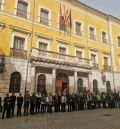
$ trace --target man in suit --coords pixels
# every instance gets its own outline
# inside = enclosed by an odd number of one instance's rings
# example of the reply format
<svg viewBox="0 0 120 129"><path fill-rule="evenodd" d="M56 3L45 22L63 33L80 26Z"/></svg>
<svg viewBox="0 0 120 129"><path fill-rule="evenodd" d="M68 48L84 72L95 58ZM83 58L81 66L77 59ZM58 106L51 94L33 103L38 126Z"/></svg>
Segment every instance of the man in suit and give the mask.
<svg viewBox="0 0 120 129"><path fill-rule="evenodd" d="M11 116L14 116L14 111L16 99L16 98L14 91L10 97L10 101L11 109Z"/></svg>
<svg viewBox="0 0 120 129"><path fill-rule="evenodd" d="M10 118L10 108L11 110L10 105L10 99L9 94L6 94L6 97L4 99L4 106L2 115L2 119L4 119L4 116L6 112L6 117L9 118Z"/></svg>
<svg viewBox="0 0 120 129"><path fill-rule="evenodd" d="M18 98L17 96L17 116L21 116L21 110L23 102L23 98L21 93L20 93Z"/></svg>

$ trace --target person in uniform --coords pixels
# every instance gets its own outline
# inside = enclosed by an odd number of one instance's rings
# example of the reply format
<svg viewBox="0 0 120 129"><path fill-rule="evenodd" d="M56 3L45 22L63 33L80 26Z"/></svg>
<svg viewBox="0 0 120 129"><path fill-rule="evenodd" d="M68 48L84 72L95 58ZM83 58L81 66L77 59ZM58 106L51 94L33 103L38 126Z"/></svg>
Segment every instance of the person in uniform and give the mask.
<svg viewBox="0 0 120 129"><path fill-rule="evenodd" d="M10 97L10 101L11 109L11 116L13 117L14 116L14 112L16 99L16 98L14 91Z"/></svg>
<svg viewBox="0 0 120 129"><path fill-rule="evenodd" d="M36 113L39 113L40 111L41 99L41 95L42 94L38 93L36 106Z"/></svg>
<svg viewBox="0 0 120 129"><path fill-rule="evenodd" d="M33 115L35 110L35 107L37 102L37 98L35 93L34 92L30 98L30 114Z"/></svg>
<svg viewBox="0 0 120 129"><path fill-rule="evenodd" d="M25 95L24 96L24 116L27 115L28 115L29 106L30 102L30 96L29 91L26 91Z"/></svg>
<svg viewBox="0 0 120 129"><path fill-rule="evenodd" d="M2 100L0 96L0 112L2 112Z"/></svg>
<svg viewBox="0 0 120 129"><path fill-rule="evenodd" d="M21 93L20 93L18 98L17 96L17 116L21 116L21 110L23 102L23 98Z"/></svg>
<svg viewBox="0 0 120 129"><path fill-rule="evenodd" d="M72 110L72 97L71 93L68 93L67 98L68 111L69 112L73 111Z"/></svg>
<svg viewBox="0 0 120 129"><path fill-rule="evenodd" d="M6 117L9 118L10 118L10 108L11 110L10 105L10 99L9 94L6 94L6 97L4 99L4 106L2 115L2 119L4 119L4 116L6 112Z"/></svg>
<svg viewBox="0 0 120 129"><path fill-rule="evenodd" d="M45 106L46 102L45 99L45 95L43 94L41 98L41 114L45 113Z"/></svg>

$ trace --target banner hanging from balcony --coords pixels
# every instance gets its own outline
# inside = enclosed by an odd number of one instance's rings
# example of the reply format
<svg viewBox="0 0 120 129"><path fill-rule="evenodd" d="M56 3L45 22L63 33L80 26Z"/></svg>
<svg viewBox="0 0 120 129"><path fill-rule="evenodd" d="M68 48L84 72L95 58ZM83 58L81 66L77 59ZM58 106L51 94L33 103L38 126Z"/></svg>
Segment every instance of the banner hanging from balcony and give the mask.
<svg viewBox="0 0 120 129"><path fill-rule="evenodd" d="M68 33L71 33L72 25L72 14L71 9L69 10L64 6L66 5L60 5L60 9L59 18L59 28L61 32L61 30Z"/></svg>

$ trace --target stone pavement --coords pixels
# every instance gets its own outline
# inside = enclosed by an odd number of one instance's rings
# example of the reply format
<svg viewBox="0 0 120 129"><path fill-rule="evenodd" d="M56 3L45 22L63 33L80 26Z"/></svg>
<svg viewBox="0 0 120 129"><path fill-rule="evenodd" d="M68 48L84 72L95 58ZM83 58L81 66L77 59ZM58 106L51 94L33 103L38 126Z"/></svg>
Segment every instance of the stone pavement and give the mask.
<svg viewBox="0 0 120 129"><path fill-rule="evenodd" d="M69 112L61 113L43 114L39 114L31 116L29 116L15 117L10 119L6 119L6 117L3 121L0 117L0 129L120 129L120 109L101 109L97 110L90 110L74 112L67 113Z"/></svg>

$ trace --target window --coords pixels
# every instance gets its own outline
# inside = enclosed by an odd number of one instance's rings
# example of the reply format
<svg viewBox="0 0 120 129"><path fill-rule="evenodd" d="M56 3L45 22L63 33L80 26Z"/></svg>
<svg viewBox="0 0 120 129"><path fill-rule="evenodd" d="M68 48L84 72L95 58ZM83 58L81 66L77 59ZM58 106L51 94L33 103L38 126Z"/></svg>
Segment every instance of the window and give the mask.
<svg viewBox="0 0 120 129"><path fill-rule="evenodd" d="M37 86L37 92L39 92L45 95L46 95L46 76L44 74L40 74L38 77Z"/></svg>
<svg viewBox="0 0 120 129"><path fill-rule="evenodd" d="M96 55L95 54L91 54L91 59L93 63L96 63Z"/></svg>
<svg viewBox="0 0 120 129"><path fill-rule="evenodd" d="M18 0L17 11L17 16L24 18L27 18L27 15L28 3L21 0Z"/></svg>
<svg viewBox="0 0 120 129"><path fill-rule="evenodd" d="M76 22L76 34L81 36L82 34L82 27L81 29L82 26L80 22Z"/></svg>
<svg viewBox="0 0 120 129"><path fill-rule="evenodd" d="M104 57L104 65L107 66L108 66L108 57Z"/></svg>
<svg viewBox="0 0 120 129"><path fill-rule="evenodd" d="M64 16L61 16L61 19L59 20L61 20L59 24L59 29L62 31L66 31L66 28L64 24Z"/></svg>
<svg viewBox="0 0 120 129"><path fill-rule="evenodd" d="M66 54L66 48L62 47L59 47L59 53L62 54ZM59 58L61 59L65 59L66 58L65 55L60 55Z"/></svg>
<svg viewBox="0 0 120 129"><path fill-rule="evenodd" d="M92 27L89 28L90 34L90 39L95 40L95 29Z"/></svg>
<svg viewBox="0 0 120 129"><path fill-rule="evenodd" d="M98 91L98 82L95 78L93 81L93 93L97 93Z"/></svg>
<svg viewBox="0 0 120 129"><path fill-rule="evenodd" d="M76 55L77 57L82 58L82 52L80 51L76 51Z"/></svg>
<svg viewBox="0 0 120 129"><path fill-rule="evenodd" d="M107 93L111 92L111 86L110 81L107 81L106 84L106 89Z"/></svg>
<svg viewBox="0 0 120 129"><path fill-rule="evenodd" d="M9 92L12 93L12 92L19 93L20 92L21 78L21 74L19 72L15 72L11 74L10 83Z"/></svg>
<svg viewBox="0 0 120 129"><path fill-rule="evenodd" d="M25 42L25 38L23 38L15 36L14 38L13 51L13 56L21 57L25 57L26 55L26 53L24 49Z"/></svg>
<svg viewBox="0 0 120 129"><path fill-rule="evenodd" d="M41 8L40 13L40 23L45 25L49 25L49 11L45 9Z"/></svg>
<svg viewBox="0 0 120 129"><path fill-rule="evenodd" d="M46 56L47 54L46 50L47 52L47 44L45 43L39 42L39 49L43 51L39 51L39 55L42 56Z"/></svg>
<svg viewBox="0 0 120 129"><path fill-rule="evenodd" d="M39 43L39 48L40 50L44 50L47 51L47 44L40 42Z"/></svg>
<svg viewBox="0 0 120 129"><path fill-rule="evenodd" d="M118 47L120 47L120 36L118 36Z"/></svg>
<svg viewBox="0 0 120 129"><path fill-rule="evenodd" d="M2 0L0 0L0 9L1 11L2 4Z"/></svg>
<svg viewBox="0 0 120 129"><path fill-rule="evenodd" d="M78 92L82 92L83 90L83 79L81 78L79 78L77 84L78 82Z"/></svg>
<svg viewBox="0 0 120 129"><path fill-rule="evenodd" d="M102 41L103 43L107 43L107 39L106 36L107 36L106 32L102 31Z"/></svg>

